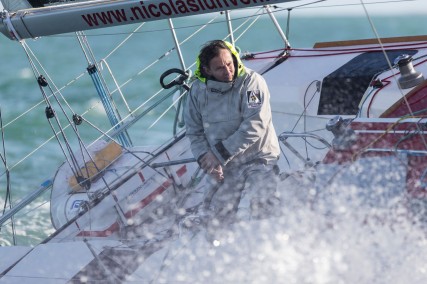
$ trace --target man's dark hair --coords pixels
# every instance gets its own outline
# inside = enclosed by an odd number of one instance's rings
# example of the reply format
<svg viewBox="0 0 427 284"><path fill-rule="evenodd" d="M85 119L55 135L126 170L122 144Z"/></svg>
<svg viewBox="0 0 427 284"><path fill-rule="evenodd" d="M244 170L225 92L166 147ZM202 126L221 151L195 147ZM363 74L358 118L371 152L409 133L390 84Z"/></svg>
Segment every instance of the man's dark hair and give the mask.
<svg viewBox="0 0 427 284"><path fill-rule="evenodd" d="M208 42L202 47L202 48L199 55L200 65L200 71L203 77L207 78L210 77L206 74L204 69L209 67L209 62L215 57L219 55L221 49L225 49L230 51L230 53L232 56L234 64L236 68L236 73L237 71L237 60L228 47L222 40L213 40Z"/></svg>

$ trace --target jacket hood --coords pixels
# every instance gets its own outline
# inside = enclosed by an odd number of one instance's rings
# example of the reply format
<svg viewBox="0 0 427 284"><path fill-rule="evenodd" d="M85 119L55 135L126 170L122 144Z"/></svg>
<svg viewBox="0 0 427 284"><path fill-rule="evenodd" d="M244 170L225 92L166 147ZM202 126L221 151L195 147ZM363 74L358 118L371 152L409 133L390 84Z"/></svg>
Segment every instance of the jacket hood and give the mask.
<svg viewBox="0 0 427 284"><path fill-rule="evenodd" d="M232 44L226 41L224 41L225 45L229 48L234 58L236 59L237 63L238 66L236 67L237 71L237 76L239 77L245 74L244 66L243 63L242 63L238 52ZM200 81L205 83L207 78L203 76L201 71L200 70L200 62L199 55L196 60L196 66L195 77L199 79Z"/></svg>

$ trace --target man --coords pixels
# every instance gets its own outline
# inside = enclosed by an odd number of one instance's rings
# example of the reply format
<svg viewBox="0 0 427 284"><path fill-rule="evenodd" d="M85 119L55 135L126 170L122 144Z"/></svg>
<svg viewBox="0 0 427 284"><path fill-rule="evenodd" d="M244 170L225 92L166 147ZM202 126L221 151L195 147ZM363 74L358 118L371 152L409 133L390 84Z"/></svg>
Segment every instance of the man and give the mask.
<svg viewBox="0 0 427 284"><path fill-rule="evenodd" d="M265 80L257 73L243 66L237 52L231 44L220 40L214 40L206 44L201 50L197 60L196 81L192 84L185 108L184 115L186 126L186 134L191 143L191 149L201 168L212 177L218 186L210 201L210 207L219 223L232 220L238 211L245 218L259 218L271 213L273 203L277 203L276 189L277 183L277 161L280 153L278 141L273 125L269 99L270 95Z"/></svg>

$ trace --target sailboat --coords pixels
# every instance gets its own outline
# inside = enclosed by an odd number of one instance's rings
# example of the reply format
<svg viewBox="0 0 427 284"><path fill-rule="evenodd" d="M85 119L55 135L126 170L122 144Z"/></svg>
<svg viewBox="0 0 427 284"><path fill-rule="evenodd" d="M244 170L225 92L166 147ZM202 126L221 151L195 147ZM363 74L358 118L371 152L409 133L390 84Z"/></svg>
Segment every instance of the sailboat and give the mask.
<svg viewBox="0 0 427 284"><path fill-rule="evenodd" d="M54 151L61 153L62 161L46 180L17 202L11 202L9 185L6 187L5 209L0 221L3 245L0 249L0 283L280 283L290 270L280 268L284 261L295 265L295 260L286 260L286 255L296 255L285 246L294 238L288 232L289 222L318 222L313 237L332 234L350 212L357 213L361 226L376 224L393 228L399 223L423 227L425 219L425 192L427 181L426 106L427 36L406 36L326 42L321 42L310 48L294 48L274 14L285 11L291 20L292 10L329 1L244 0L208 1L204 0L98 1L2 1L4 8L1 17L0 33L24 48L34 79L34 87L42 94L42 101L33 105L45 114L50 136L39 147L55 142ZM269 218L237 222L221 231L213 238L207 234L199 214L209 182L192 155L182 115L183 102L191 84L194 67L195 48L189 56L183 48L196 34L220 21L226 25L225 38L235 46L261 15L269 18L272 24L268 29L277 33L278 45L263 51L240 51L243 64L263 75L270 89L273 118L281 147L279 192L282 200L281 209ZM34 44L49 36L77 40L85 59L84 71L60 88L27 42L35 40ZM17 217L29 220L36 210L46 208L36 205L42 195L48 195L48 213L52 228L41 242L24 246L16 242ZM161 50L164 40L153 32L137 46L120 54L118 50L139 33L145 24L152 22L168 29L173 46L167 48L151 61L144 59L143 44ZM95 56L87 33L98 30L108 37L107 27L119 35L126 26L137 27L101 60ZM74 87L81 78L86 78L82 85L91 83L98 98L86 111L72 96L80 92ZM207 24L194 26L186 38L178 38L176 21L206 13ZM145 66L133 73L119 64L135 55ZM4 179L10 185L10 171L15 165L8 164L6 147L3 143ZM147 133L153 131L166 133L163 143L153 144ZM144 85L161 84L160 91L145 95ZM236 9L249 11L238 17L239 27L231 15ZM153 75L144 76L146 71L163 59L162 67L153 67ZM296 281L317 282L307 276ZM117 62L109 56L116 52L120 55ZM300 208L311 208L301 215ZM69 52L66 44L63 50L54 52ZM366 7L363 0L358 7Z"/></svg>

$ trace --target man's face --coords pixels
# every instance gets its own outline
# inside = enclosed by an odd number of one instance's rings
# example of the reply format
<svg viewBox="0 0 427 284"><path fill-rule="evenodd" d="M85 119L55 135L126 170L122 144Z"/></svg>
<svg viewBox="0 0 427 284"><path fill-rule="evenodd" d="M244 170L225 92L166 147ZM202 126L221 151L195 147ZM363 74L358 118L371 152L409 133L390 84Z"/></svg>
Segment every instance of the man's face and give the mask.
<svg viewBox="0 0 427 284"><path fill-rule="evenodd" d="M226 49L221 49L219 55L211 59L209 63L209 67L205 70L208 75L213 77L215 80L223 82L231 82L233 79L235 71L235 68L233 63L233 59L230 51Z"/></svg>

